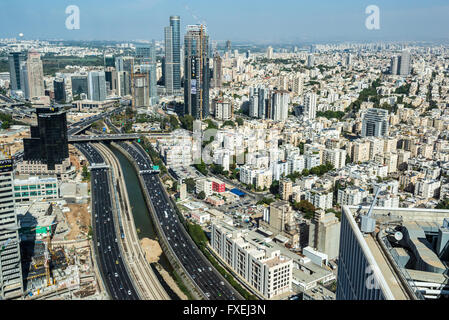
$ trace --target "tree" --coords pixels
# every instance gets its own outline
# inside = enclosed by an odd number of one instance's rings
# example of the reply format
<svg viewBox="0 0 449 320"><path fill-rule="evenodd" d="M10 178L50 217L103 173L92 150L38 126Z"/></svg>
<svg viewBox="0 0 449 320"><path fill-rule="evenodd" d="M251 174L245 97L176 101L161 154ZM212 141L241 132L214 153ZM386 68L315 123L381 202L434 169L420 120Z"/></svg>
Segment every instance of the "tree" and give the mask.
<svg viewBox="0 0 449 320"><path fill-rule="evenodd" d="M221 175L224 174L224 170L223 166L215 164L211 164L210 168L213 174Z"/></svg>
<svg viewBox="0 0 449 320"><path fill-rule="evenodd" d="M196 183L194 179L192 178L188 178L183 182L185 182L187 190L189 193L193 193L195 191Z"/></svg>
<svg viewBox="0 0 449 320"><path fill-rule="evenodd" d="M218 129L218 126L210 119L208 119L204 122L206 122L208 126L207 129Z"/></svg>
<svg viewBox="0 0 449 320"><path fill-rule="evenodd" d="M82 175L83 181L87 181L90 180L90 172L88 170L86 165L84 165L82 169Z"/></svg>
<svg viewBox="0 0 449 320"><path fill-rule="evenodd" d="M275 180L276 181L273 181L270 187L270 192L275 195L278 194L279 194L279 181Z"/></svg>
<svg viewBox="0 0 449 320"><path fill-rule="evenodd" d="M242 126L244 122L242 118L236 118L236 121L239 126Z"/></svg>
<svg viewBox="0 0 449 320"><path fill-rule="evenodd" d="M222 126L223 127L228 126L235 127L235 123L233 121L229 120L228 120L224 122Z"/></svg>
<svg viewBox="0 0 449 320"><path fill-rule="evenodd" d="M181 123L181 127L184 129L191 131L193 131L193 123L194 119L193 116L189 115L185 115L185 116L179 118L179 119Z"/></svg>
<svg viewBox="0 0 449 320"><path fill-rule="evenodd" d="M206 176L208 173L208 171L205 163L201 160L201 163L200 164L196 164L194 165L197 170L201 173Z"/></svg>
<svg viewBox="0 0 449 320"><path fill-rule="evenodd" d="M169 122L172 129L178 129L180 124L179 123L177 119L174 115L170 115L169 118Z"/></svg>
<svg viewBox="0 0 449 320"><path fill-rule="evenodd" d="M314 213L315 213L316 209L313 205L313 204L306 200L301 200L300 202L296 202L292 205L295 209L296 210L304 212L304 217L308 219L312 218Z"/></svg>
<svg viewBox="0 0 449 320"><path fill-rule="evenodd" d="M198 194L198 198L201 200L204 200L206 197L206 195L204 191L202 191Z"/></svg>
<svg viewBox="0 0 449 320"><path fill-rule="evenodd" d="M257 206L258 205L264 204L269 205L275 201L274 199L270 198L263 198L263 199L257 202Z"/></svg>

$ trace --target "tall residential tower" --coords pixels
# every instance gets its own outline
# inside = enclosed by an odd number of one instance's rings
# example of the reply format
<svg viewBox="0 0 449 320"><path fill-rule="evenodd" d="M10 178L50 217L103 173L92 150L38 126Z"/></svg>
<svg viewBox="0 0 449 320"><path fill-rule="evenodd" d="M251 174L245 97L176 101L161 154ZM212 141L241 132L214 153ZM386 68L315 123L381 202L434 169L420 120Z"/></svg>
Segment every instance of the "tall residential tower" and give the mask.
<svg viewBox="0 0 449 320"><path fill-rule="evenodd" d="M206 26L202 25L191 25L187 27L187 32L185 36L185 46L184 89L184 96L185 106L184 113L191 115L196 119L202 120L208 117L209 113L209 87L210 83L209 58L209 38L207 34Z"/></svg>

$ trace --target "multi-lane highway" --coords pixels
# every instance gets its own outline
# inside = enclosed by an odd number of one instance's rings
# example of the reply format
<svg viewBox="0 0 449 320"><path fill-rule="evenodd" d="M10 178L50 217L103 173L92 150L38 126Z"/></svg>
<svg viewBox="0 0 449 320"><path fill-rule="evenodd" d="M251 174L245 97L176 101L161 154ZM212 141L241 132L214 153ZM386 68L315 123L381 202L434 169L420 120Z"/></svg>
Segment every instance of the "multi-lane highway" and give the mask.
<svg viewBox="0 0 449 320"><path fill-rule="evenodd" d="M167 240L174 253L185 268L191 278L200 289L207 299L216 300L233 300L241 298L238 294L213 267L210 263L201 253L182 225L173 207L164 190L160 180L157 174L146 172L140 172L149 195L157 217L156 223L160 225ZM145 151L136 143L131 144L123 142L117 143L135 160L140 170L143 171L151 169L152 165L151 161Z"/></svg>
<svg viewBox="0 0 449 320"><path fill-rule="evenodd" d="M87 128L93 123L98 120L106 118L114 114L116 114L121 112L126 108L124 107L117 107L115 109L92 116L91 116L80 121L72 124L68 127L68 132L67 130L68 136L76 135Z"/></svg>
<svg viewBox="0 0 449 320"><path fill-rule="evenodd" d="M91 169L91 196L92 219L94 231L94 244L103 280L111 297L116 300L138 300L139 298L128 274L121 256L113 217L112 208L111 190L109 184L108 169L103 167L97 167L93 166ZM78 143L74 146L81 151L87 159L91 165L96 164L104 164L105 162L102 156L91 144L82 143Z"/></svg>

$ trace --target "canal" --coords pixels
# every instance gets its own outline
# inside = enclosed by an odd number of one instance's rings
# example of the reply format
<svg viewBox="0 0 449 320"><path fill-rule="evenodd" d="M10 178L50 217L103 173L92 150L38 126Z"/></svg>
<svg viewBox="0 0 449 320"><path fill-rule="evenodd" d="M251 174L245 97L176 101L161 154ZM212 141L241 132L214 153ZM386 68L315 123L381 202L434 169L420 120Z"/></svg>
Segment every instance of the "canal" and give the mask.
<svg viewBox="0 0 449 320"><path fill-rule="evenodd" d="M147 207L143 193L136 173L130 161L119 151L109 145L110 150L114 153L120 163L126 186L130 203L132 208L132 212L139 239L148 238L154 240L158 240L154 225ZM172 268L167 258L163 252L159 258L159 263L164 269L170 273L172 272Z"/></svg>

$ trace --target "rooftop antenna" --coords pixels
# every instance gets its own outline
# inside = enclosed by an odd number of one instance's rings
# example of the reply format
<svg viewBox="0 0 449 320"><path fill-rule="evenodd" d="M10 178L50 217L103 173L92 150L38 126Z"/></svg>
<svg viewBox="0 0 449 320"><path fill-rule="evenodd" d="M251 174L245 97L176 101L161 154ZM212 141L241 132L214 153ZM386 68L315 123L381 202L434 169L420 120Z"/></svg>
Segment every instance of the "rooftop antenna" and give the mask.
<svg viewBox="0 0 449 320"><path fill-rule="evenodd" d="M381 191L381 187L378 187L373 201L368 211L365 215L361 215L361 231L365 233L370 233L374 232L376 224L376 219L372 217L372 212L377 200L378 196Z"/></svg>

